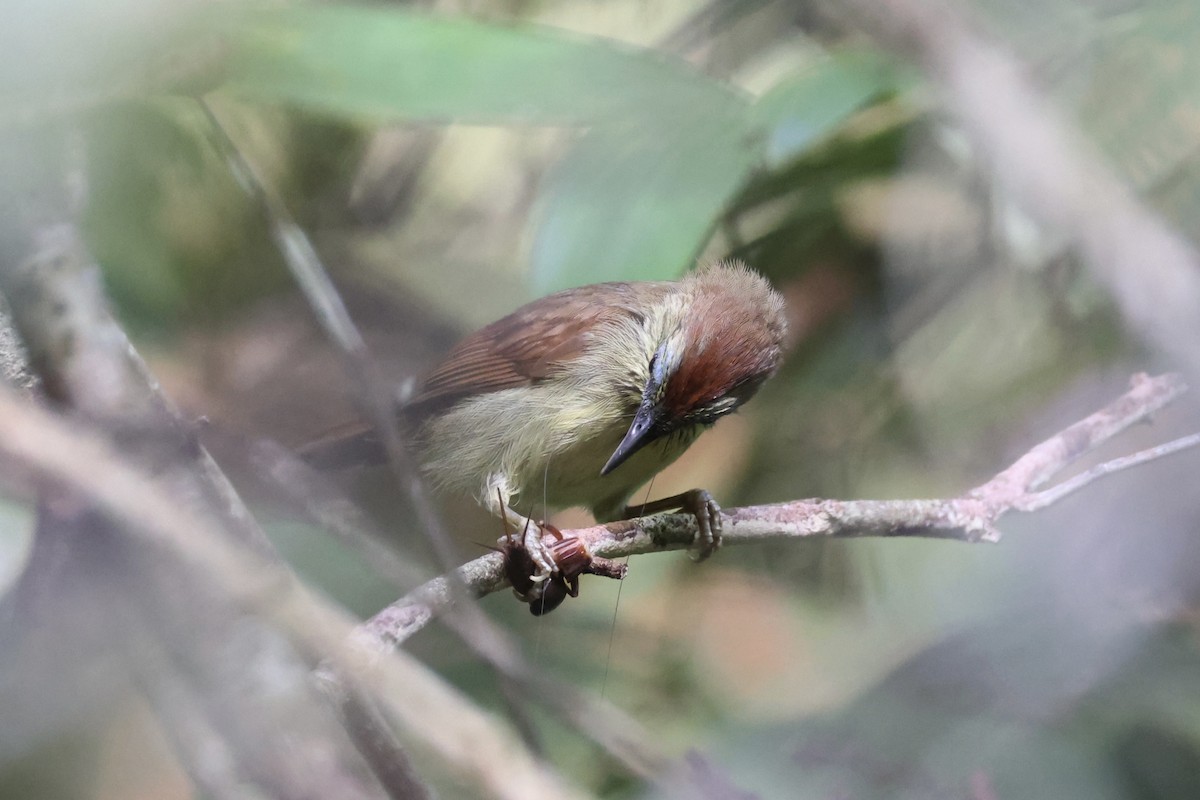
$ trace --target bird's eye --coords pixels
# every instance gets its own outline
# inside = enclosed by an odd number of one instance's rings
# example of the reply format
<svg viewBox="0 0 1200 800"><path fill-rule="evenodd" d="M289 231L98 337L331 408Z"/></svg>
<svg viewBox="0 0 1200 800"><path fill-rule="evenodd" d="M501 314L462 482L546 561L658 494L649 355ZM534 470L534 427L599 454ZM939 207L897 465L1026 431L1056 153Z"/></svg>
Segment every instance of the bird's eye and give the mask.
<svg viewBox="0 0 1200 800"><path fill-rule="evenodd" d="M649 366L649 374L652 383L661 386L665 381L667 377L667 366L670 360L665 344L655 352L650 361Z"/></svg>

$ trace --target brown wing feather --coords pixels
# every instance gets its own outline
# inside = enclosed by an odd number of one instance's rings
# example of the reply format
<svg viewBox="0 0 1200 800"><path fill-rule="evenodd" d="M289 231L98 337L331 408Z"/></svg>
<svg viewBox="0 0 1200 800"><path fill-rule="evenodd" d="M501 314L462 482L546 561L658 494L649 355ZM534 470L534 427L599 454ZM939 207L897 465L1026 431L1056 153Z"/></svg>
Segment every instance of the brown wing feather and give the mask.
<svg viewBox="0 0 1200 800"><path fill-rule="evenodd" d="M556 370L585 349L596 326L624 315L639 317L639 307L670 290L670 283L606 283L567 290L535 301L463 339L425 380L416 396L404 406L403 413L409 423L448 408L466 397L512 388L532 385L553 375ZM316 468L339 469L356 465L382 463L384 455L380 440L368 424L357 422L338 427L301 449L300 454Z"/></svg>
<svg viewBox="0 0 1200 800"><path fill-rule="evenodd" d="M469 396L532 385L553 375L562 365L577 356L588 346L592 332L599 325L623 315L636 316L640 304L645 302L647 292L666 292L671 285L666 283L605 283L567 290L539 299L474 333L459 343L426 379L420 391L406 408L405 412L420 416L442 410ZM634 303L635 291L640 302Z"/></svg>

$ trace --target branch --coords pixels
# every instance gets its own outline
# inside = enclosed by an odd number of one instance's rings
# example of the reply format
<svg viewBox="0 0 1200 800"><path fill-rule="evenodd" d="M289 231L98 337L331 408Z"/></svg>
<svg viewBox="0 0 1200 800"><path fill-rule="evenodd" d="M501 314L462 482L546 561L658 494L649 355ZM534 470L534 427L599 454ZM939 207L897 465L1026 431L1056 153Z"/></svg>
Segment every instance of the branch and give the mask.
<svg viewBox="0 0 1200 800"><path fill-rule="evenodd" d="M385 659L351 639L352 621L307 591L290 573L252 548L232 540L217 522L182 503L153 473L127 464L109 442L93 431L70 423L15 396L10 390L0 387L0 459L32 473L36 478L71 489L117 523L133 545L144 547L208 578L214 588L273 624L313 663L328 656L337 669L371 689L425 753L435 756L483 796L524 800L533 797L575 798L583 796L531 757L496 719L481 710L421 664L402 652Z"/></svg>
<svg viewBox="0 0 1200 800"><path fill-rule="evenodd" d="M181 672L155 633L142 617L142 610L132 603L118 601L117 606L126 622L120 637L122 644L139 655L128 660L134 681L152 704L175 751L180 754L180 762L196 789L214 800L265 800L266 795L256 788L242 769L237 754L237 745L221 732L220 726L213 721L209 704Z"/></svg>
<svg viewBox="0 0 1200 800"><path fill-rule="evenodd" d="M12 312L12 319L47 395L55 402L107 428L147 462L165 463L180 493L216 514L238 535L268 554L273 548L226 477L165 396L110 311L101 283L99 265L92 259L74 222L57 220L30 234L24 251L0 253L0 288Z"/></svg>
<svg viewBox="0 0 1200 800"><path fill-rule="evenodd" d="M362 691L349 680L340 676L336 679L321 682L321 686L332 702L344 727L359 751L393 800L430 800L432 794L413 769L409 755L401 746L394 735L382 710L368 694Z"/></svg>
<svg viewBox="0 0 1200 800"><path fill-rule="evenodd" d="M88 631L86 639L60 633L65 669L109 656L136 677L187 770L214 797L246 797L251 786L239 787L243 776L271 796L334 795L348 799L383 796L303 678L310 666L262 622L246 620L240 609L212 589L210 575L183 568L177 559L162 558L154 548L130 547L128 532L95 510L88 495L67 482L40 480L35 553L60 554L58 559L31 560L8 600L33 625L46 626L48 620ZM89 253L77 221L88 193L82 140L70 131L35 131L7 136L0 162L0 290L43 396L72 417L88 422L86 436L109 440L151 477L157 489L172 498L173 514L187 513L268 559L275 557L269 542L217 465L197 442L192 427L167 400L110 311L98 266ZM285 674L298 677L285 689L260 690L265 679L280 681ZM116 613L114 607L138 610L138 635L129 632L134 612ZM289 747L279 747L273 735L286 729ZM102 461L91 465L100 481L108 475ZM88 575L87 592L78 592L79 574ZM36 592L37 609L30 611L29 591ZM6 639L0 650L21 646ZM68 679L72 694L85 694ZM228 742L221 753L210 744ZM164 654L155 660L150 646ZM69 446L57 455L70 458Z"/></svg>
<svg viewBox="0 0 1200 800"><path fill-rule="evenodd" d="M12 323L12 314L6 301L0 296L0 378L12 387L33 391L41 385L36 376L29 368L27 351Z"/></svg>
<svg viewBox="0 0 1200 800"><path fill-rule="evenodd" d="M1200 445L1200 435L1193 435L1128 457L1107 462L1049 489L1039 491L1050 479L1103 443L1173 402L1187 389L1182 379L1173 373L1151 378L1141 373L1133 377L1130 390L1108 406L1042 442L994 478L959 497L950 499L885 500L800 500L777 504L727 509L722 512L724 546L739 546L780 539L883 537L907 536L958 540L968 542L997 542L1001 535L995 524L1006 513L1038 511L1104 475ZM692 546L698 533L694 517L683 514L668 514L562 532L584 539L595 556L609 558L686 549ZM425 626L452 599L445 577L433 580L379 612L362 626L361 635L391 649ZM478 596L485 595L508 586L501 555L492 552L460 567L456 576Z"/></svg>

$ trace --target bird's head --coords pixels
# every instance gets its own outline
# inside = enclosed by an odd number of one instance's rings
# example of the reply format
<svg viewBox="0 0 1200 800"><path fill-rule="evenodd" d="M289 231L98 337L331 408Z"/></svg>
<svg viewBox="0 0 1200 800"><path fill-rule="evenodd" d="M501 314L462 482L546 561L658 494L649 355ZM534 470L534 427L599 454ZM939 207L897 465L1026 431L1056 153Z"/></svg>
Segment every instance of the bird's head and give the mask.
<svg viewBox="0 0 1200 800"><path fill-rule="evenodd" d="M778 368L786 326L782 299L761 276L736 263L715 265L691 274L681 285L680 302L664 306L669 321L648 362L645 382L634 418L625 436L600 473L610 473L647 444L683 429L710 425L748 400Z"/></svg>

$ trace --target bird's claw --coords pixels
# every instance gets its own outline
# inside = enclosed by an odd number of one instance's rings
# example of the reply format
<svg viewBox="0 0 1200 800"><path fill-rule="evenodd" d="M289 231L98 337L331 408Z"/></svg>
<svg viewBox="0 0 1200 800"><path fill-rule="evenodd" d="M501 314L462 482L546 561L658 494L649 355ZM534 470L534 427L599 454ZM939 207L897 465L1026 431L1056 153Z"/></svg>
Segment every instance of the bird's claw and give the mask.
<svg viewBox="0 0 1200 800"><path fill-rule="evenodd" d="M509 535L500 540L500 550L505 556L505 568L517 598L529 604L531 613L541 615L553 610L568 597L577 597L579 593L579 575L593 570L593 557L586 543L577 536L565 536L557 527L545 522L538 523L528 519L536 530L531 536L529 524L524 527L519 543ZM615 577L623 577L623 571L617 572L608 569L600 573ZM554 537L546 544L546 536Z"/></svg>
<svg viewBox="0 0 1200 800"><path fill-rule="evenodd" d="M722 528L721 508L709 492L703 489L693 489L680 496L680 509L694 515L697 521L698 535L693 545L689 550L689 554L693 561L702 562L711 556L721 546Z"/></svg>
<svg viewBox="0 0 1200 800"><path fill-rule="evenodd" d="M722 516L720 507L712 496L707 490L696 488L680 494L641 504L640 506L626 506L622 518L629 519L667 511L679 511L690 514L696 519L698 533L689 551L694 561L699 562L705 560L721 546Z"/></svg>
<svg viewBox="0 0 1200 800"><path fill-rule="evenodd" d="M522 534L521 543L528 553L537 571L531 578L536 581L542 581L558 572L550 547L545 544L543 540L546 533L556 534L558 539L562 538L561 532L547 523L532 522L532 525L527 525Z"/></svg>

